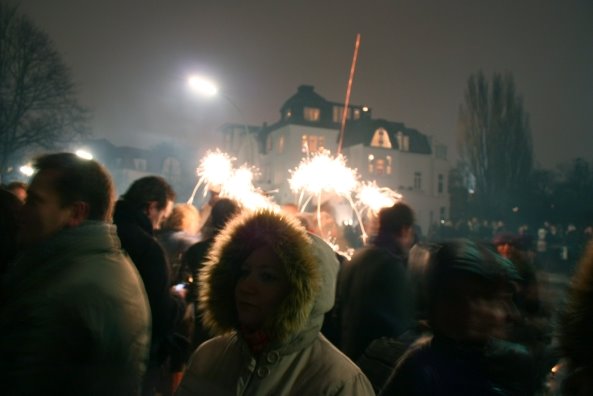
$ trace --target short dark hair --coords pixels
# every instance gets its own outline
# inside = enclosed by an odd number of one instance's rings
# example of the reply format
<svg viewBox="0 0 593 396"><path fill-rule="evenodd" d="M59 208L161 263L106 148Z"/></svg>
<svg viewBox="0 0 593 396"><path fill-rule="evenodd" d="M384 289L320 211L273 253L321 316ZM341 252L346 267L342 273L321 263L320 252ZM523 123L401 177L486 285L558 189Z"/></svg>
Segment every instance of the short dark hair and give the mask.
<svg viewBox="0 0 593 396"><path fill-rule="evenodd" d="M62 206L69 205L77 201L82 201L88 203L89 207L88 219L106 221L111 218L115 196L115 190L111 176L104 166L93 160L83 159L72 153L56 153L40 156L35 160L33 166L38 172L45 171L54 171L58 174L55 179L54 188L58 193Z"/></svg>
<svg viewBox="0 0 593 396"><path fill-rule="evenodd" d="M378 216L379 220L379 234L396 234L401 232L406 227L411 227L415 221L413 210L407 205L401 202L399 202L390 207L380 209Z"/></svg>
<svg viewBox="0 0 593 396"><path fill-rule="evenodd" d="M158 209L162 209L166 207L168 201L175 201L175 193L172 187L167 183L165 179L159 176L147 176L136 180L131 184L127 191L122 197L124 201L125 201L137 209L144 210L149 202L156 201Z"/></svg>
<svg viewBox="0 0 593 396"><path fill-rule="evenodd" d="M211 225L215 233L219 232L226 224L230 219L240 212L241 208L237 202L231 199L227 198L220 198L213 206L210 214L211 218Z"/></svg>

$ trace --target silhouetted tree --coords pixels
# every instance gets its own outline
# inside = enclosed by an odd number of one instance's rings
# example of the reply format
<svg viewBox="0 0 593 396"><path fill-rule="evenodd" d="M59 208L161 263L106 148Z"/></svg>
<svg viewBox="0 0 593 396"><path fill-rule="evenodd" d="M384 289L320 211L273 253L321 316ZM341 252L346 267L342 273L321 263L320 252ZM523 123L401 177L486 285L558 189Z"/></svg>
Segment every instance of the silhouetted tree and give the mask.
<svg viewBox="0 0 593 396"><path fill-rule="evenodd" d="M532 171L532 142L528 115L524 110L521 96L516 93L514 81L511 74L494 73L490 82L485 77L482 71L470 76L465 94L465 101L460 107L458 123L459 150L462 157L467 163L476 180L476 197L480 203L485 216L499 216L504 215L517 204L517 199L521 196L524 184Z"/></svg>
<svg viewBox="0 0 593 396"><path fill-rule="evenodd" d="M86 130L86 112L78 104L75 97L75 87L71 79L71 74L47 34L35 26L27 16L19 14L16 7L0 3L0 180L8 172L11 161L26 151L40 147L49 149L55 148L81 134Z"/></svg>
<svg viewBox="0 0 593 396"><path fill-rule="evenodd" d="M589 225L593 216L593 207L590 202L593 202L593 165L582 158L577 158L569 163L560 165L559 170L561 179L555 187L553 195L553 203L558 214L556 221L564 223L571 222L582 226Z"/></svg>

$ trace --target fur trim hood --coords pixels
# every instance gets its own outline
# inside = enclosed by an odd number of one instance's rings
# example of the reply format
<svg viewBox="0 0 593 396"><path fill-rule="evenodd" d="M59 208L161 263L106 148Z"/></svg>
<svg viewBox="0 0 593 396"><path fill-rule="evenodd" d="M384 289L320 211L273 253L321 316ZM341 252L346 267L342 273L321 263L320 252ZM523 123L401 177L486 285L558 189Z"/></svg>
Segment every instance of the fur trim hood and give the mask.
<svg viewBox="0 0 593 396"><path fill-rule="evenodd" d="M306 329L321 328L324 313L330 310L334 303L335 287L338 265L334 251L322 240L309 234L294 217L267 210L248 212L234 218L220 233L215 239L199 278L200 286L199 305L203 315L203 324L213 333L218 335L237 330L239 326L236 308L234 291L239 276L240 266L254 250L264 245L270 246L282 262L290 284L289 293L281 305L276 316L270 320L266 326L266 330L276 341L284 341Z"/></svg>

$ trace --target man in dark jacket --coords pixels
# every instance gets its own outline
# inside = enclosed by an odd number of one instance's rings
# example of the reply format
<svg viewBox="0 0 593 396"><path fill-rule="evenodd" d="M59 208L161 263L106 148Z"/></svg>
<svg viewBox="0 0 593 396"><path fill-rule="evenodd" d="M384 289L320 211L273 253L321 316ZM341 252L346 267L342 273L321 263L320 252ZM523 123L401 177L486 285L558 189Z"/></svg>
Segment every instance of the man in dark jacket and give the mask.
<svg viewBox="0 0 593 396"><path fill-rule="evenodd" d="M174 330L183 315L184 309L184 301L170 289L170 275L165 253L153 235L154 230L159 228L164 219L171 213L175 197L175 193L171 187L163 178L156 176L148 176L136 180L116 204L114 216L114 222L117 226L117 232L123 247L128 253L136 266L144 282L152 314L152 337L149 366L144 386L144 394L151 394L158 381L160 368L170 353Z"/></svg>
<svg viewBox="0 0 593 396"><path fill-rule="evenodd" d="M19 216L20 228L16 237L22 254L7 274L5 300L0 310L0 395L137 395L146 366L150 337L150 315L148 303L142 282L133 264L122 252L115 228L110 222L114 199L114 189L110 174L95 161L82 159L68 152L40 157L33 166L38 170L29 187L27 200Z"/></svg>
<svg viewBox="0 0 593 396"><path fill-rule="evenodd" d="M356 360L373 340L383 336L396 337L403 333L410 325L413 303L410 293L406 268L407 254L414 240L414 217L412 209L404 203L397 203L391 207L382 209L379 214L379 230L377 236L371 245L363 248L355 253L350 262L344 263L338 286L338 313L341 325L340 348L351 359Z"/></svg>

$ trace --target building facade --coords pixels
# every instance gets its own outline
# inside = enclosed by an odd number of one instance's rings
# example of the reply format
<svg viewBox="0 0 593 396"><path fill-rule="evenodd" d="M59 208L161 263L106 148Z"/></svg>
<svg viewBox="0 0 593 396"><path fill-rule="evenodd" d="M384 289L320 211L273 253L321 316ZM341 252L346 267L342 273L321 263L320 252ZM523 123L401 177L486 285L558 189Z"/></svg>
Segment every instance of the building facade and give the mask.
<svg viewBox="0 0 593 396"><path fill-rule="evenodd" d="M359 105L349 105L346 114L346 123L340 151L346 158L348 167L357 169L362 181L375 181L379 187L387 187L403 195L403 200L413 208L422 231L426 233L431 225L449 219L449 198L448 187L449 163L447 157L447 147L426 135L402 123L373 118L370 108ZM280 204L297 202L298 197L289 188L290 171L296 168L302 159L321 150L329 150L333 155L338 152L340 129L344 108L343 103L329 101L316 93L313 86L303 85L280 107L280 120L270 125L265 124L260 128L226 124L222 129L224 145L223 149L236 156L239 160L257 166L261 172L258 178L259 187L266 191L273 192L275 201Z"/></svg>

